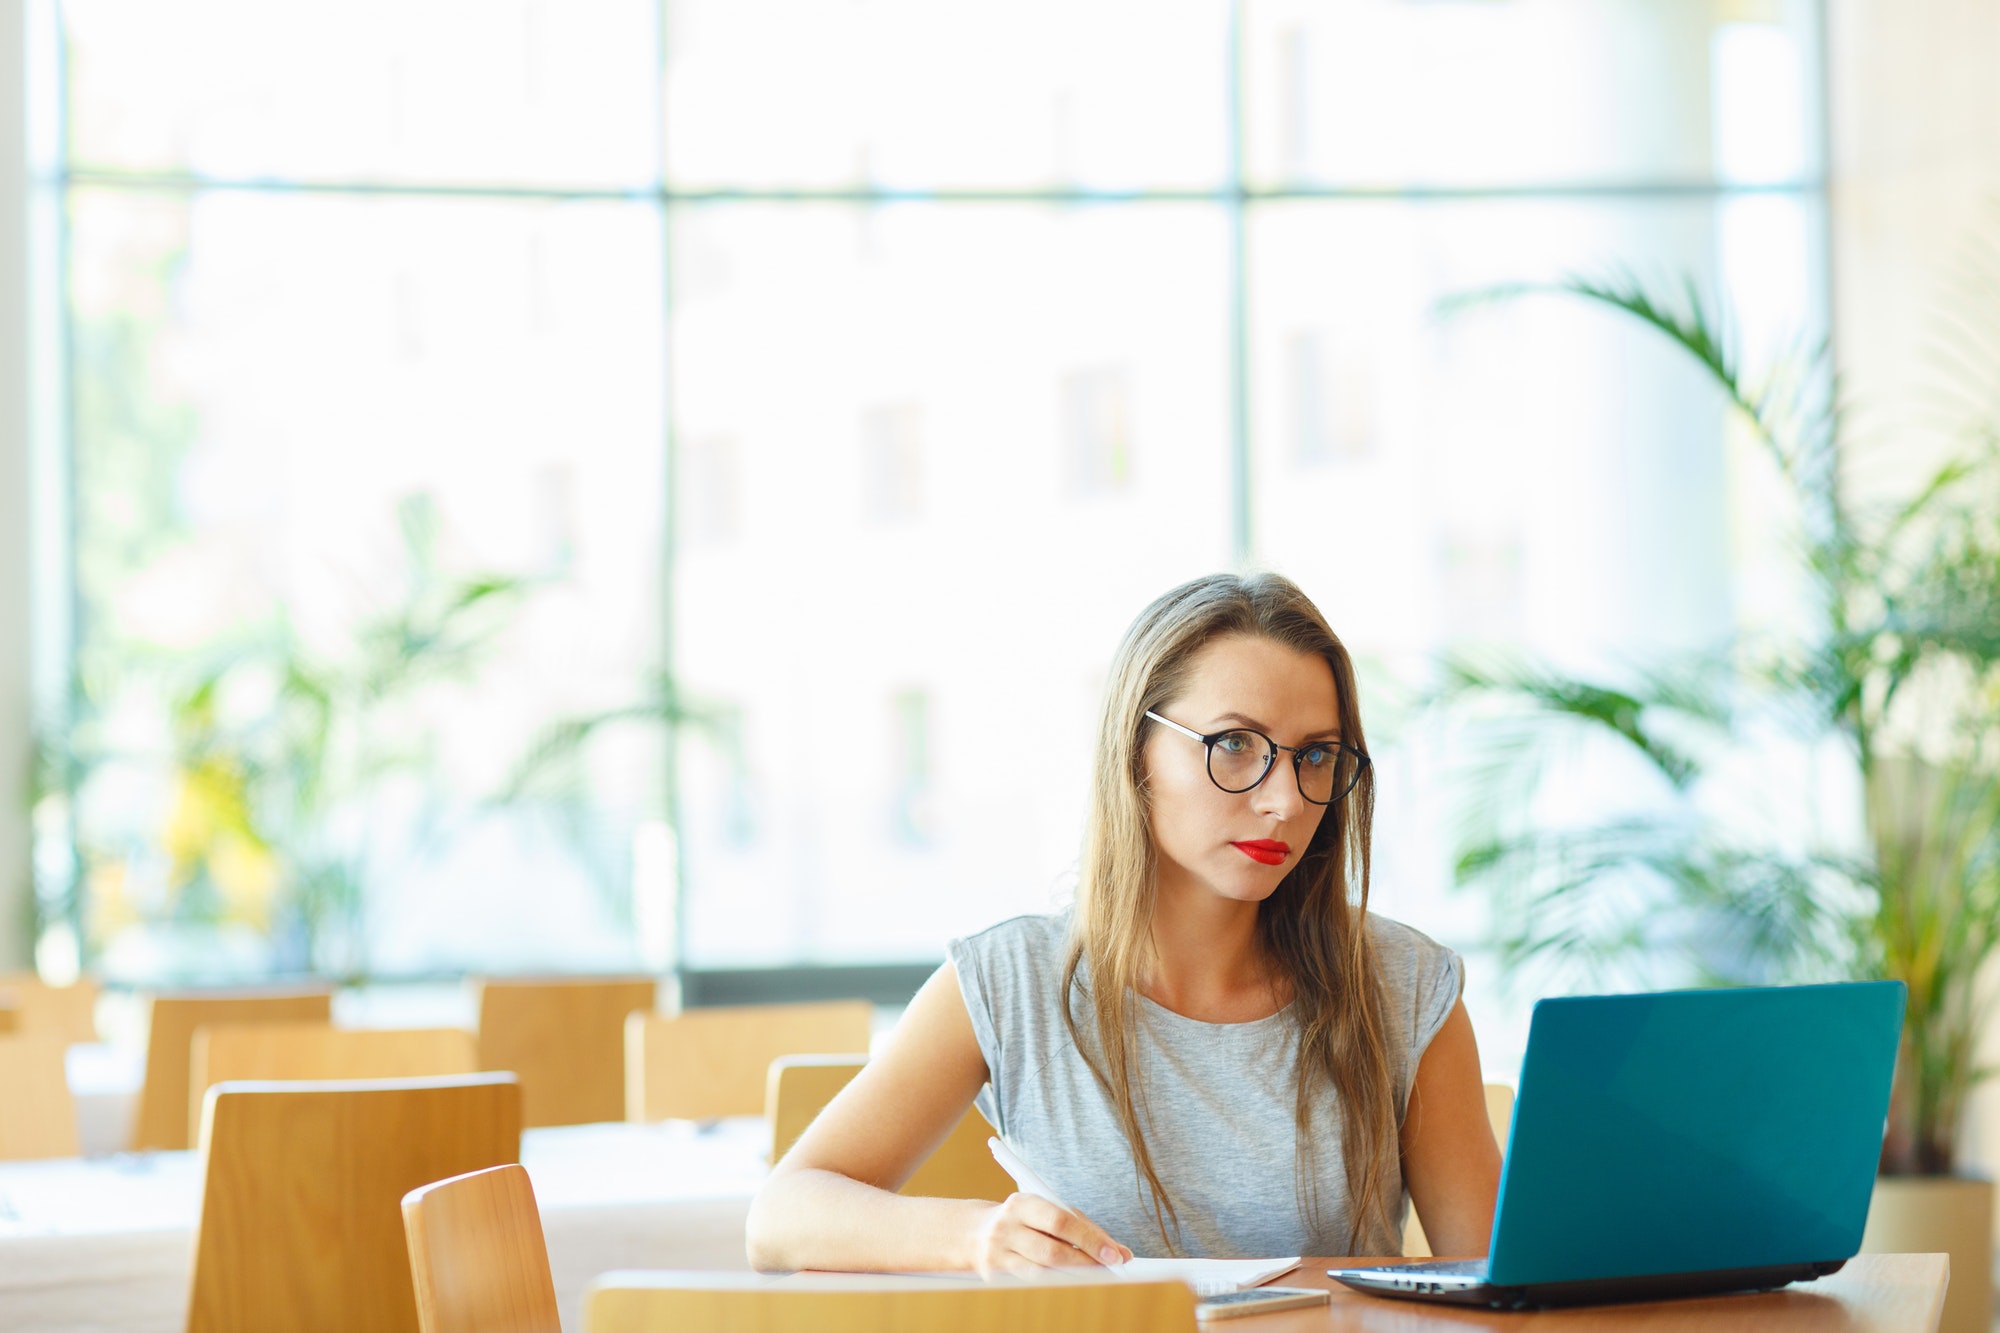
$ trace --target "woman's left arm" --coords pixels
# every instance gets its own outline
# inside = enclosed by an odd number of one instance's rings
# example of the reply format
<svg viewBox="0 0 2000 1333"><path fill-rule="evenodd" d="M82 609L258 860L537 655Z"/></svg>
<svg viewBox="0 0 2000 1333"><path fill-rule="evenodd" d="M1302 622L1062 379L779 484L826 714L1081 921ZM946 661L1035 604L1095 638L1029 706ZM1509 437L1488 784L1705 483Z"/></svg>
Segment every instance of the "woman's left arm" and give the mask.
<svg viewBox="0 0 2000 1333"><path fill-rule="evenodd" d="M1400 1134L1404 1180L1434 1254L1441 1256L1479 1257L1487 1254L1498 1190L1502 1157L1487 1115L1476 1038L1462 1001L1457 1003L1420 1060Z"/></svg>

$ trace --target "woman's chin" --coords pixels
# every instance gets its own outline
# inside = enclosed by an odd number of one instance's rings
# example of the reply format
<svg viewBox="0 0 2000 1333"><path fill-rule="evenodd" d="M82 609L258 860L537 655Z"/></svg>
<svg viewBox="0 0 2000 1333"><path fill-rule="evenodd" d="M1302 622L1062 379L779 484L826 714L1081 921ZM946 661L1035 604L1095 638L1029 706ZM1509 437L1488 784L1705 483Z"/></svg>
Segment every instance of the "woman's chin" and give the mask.
<svg viewBox="0 0 2000 1333"><path fill-rule="evenodd" d="M1228 875L1212 878L1208 887L1217 897L1242 902L1260 903L1272 895L1283 878L1282 873L1246 873L1242 871L1234 871Z"/></svg>

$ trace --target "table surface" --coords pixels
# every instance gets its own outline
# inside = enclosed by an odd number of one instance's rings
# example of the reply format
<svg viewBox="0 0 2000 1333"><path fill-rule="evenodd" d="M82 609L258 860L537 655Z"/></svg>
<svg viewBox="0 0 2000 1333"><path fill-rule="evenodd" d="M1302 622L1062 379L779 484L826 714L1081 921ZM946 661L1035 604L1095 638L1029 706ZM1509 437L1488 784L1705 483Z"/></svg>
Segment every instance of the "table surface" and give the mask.
<svg viewBox="0 0 2000 1333"><path fill-rule="evenodd" d="M525 1130L520 1157L534 1184L538 1206L545 1213L570 1209L752 1195L767 1174L768 1128L760 1116L705 1123L673 1121L642 1125L611 1123ZM0 1240L32 1236L71 1236L166 1229L193 1230L199 1216L201 1187L198 1152L157 1151L0 1163Z"/></svg>
<svg viewBox="0 0 2000 1333"><path fill-rule="evenodd" d="M1357 1262L1339 1258L1312 1258L1271 1285L1324 1287L1333 1292L1330 1306L1277 1312L1212 1324L1216 1330L1256 1333L1325 1333L1329 1330L1367 1330L1373 1333L1416 1333L1498 1327L1513 1333L1545 1333L1549 1330L1742 1330L1756 1329L1763 1333L1932 1333L1938 1327L1948 1276L1946 1255L1867 1255L1855 1256L1836 1275L1770 1292L1603 1306L1517 1312L1484 1310L1378 1297L1356 1292L1327 1277L1325 1269Z"/></svg>
<svg viewBox="0 0 2000 1333"><path fill-rule="evenodd" d="M0 1330L104 1330L179 1333L184 1324L202 1186L196 1152L151 1152L78 1159L0 1163ZM582 1293L590 1280L606 1268L659 1267L747 1270L742 1237L750 1199L765 1177L769 1130L760 1116L699 1126L685 1121L640 1125L616 1123L527 1130L520 1156L533 1182L565 1328L579 1330Z"/></svg>
<svg viewBox="0 0 2000 1333"><path fill-rule="evenodd" d="M1472 1329L1503 1329L1510 1333L1576 1333L1581 1330L1701 1331L1750 1330L1771 1333L1933 1333L1937 1329L1948 1279L1948 1259L1943 1254L1862 1254L1832 1276L1770 1292L1605 1306L1529 1311L1495 1311L1372 1296L1353 1291L1326 1277L1326 1268L1372 1261L1319 1257L1303 1259L1298 1268L1272 1281L1274 1286L1325 1288L1333 1293L1329 1305L1241 1316L1201 1325L1214 1333L1349 1333L1460 1333ZM770 1278L688 1274L703 1285L737 1282L807 1282L814 1286L912 1287L966 1278L813 1273Z"/></svg>
<svg viewBox="0 0 2000 1333"><path fill-rule="evenodd" d="M1334 1292L1330 1308L1276 1312L1259 1318L1241 1333L1325 1333L1328 1329L1407 1333L1489 1327L1520 1333L1590 1329L1627 1330L1758 1330L1762 1333L1932 1333L1938 1326L1948 1279L1948 1258L1941 1254L1856 1255L1836 1275L1770 1292L1580 1308L1519 1312L1478 1310L1375 1297L1349 1290L1324 1275L1327 1268L1352 1263L1341 1259L1309 1259L1298 1270L1276 1280L1274 1285L1327 1287ZM1248 1319L1213 1325L1220 1330Z"/></svg>

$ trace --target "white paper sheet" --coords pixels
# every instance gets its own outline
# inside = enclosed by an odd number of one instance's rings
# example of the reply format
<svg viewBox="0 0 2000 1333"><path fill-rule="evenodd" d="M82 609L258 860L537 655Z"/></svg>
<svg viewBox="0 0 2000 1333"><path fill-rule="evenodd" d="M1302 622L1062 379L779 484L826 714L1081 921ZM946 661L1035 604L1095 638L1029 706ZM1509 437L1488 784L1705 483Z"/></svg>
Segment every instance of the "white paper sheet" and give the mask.
<svg viewBox="0 0 2000 1333"><path fill-rule="evenodd" d="M1201 1296L1259 1286L1297 1267L1301 1259L1295 1256L1290 1258L1228 1260L1224 1259L1188 1259L1136 1258L1111 1270L1123 1279L1136 1281L1157 1281L1177 1278L1190 1284Z"/></svg>

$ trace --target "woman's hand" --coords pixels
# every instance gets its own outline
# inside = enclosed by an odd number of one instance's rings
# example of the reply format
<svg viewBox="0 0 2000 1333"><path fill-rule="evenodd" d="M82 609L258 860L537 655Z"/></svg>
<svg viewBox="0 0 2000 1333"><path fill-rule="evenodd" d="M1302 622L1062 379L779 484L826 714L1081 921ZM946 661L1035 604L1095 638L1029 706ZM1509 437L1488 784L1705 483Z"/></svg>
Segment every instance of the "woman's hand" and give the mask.
<svg viewBox="0 0 2000 1333"><path fill-rule="evenodd" d="M1003 1202L982 1211L973 1239L973 1265L983 1278L1002 1273L1032 1273L1045 1268L1119 1264L1132 1259L1132 1253L1089 1220L1036 1195L1016 1193Z"/></svg>

